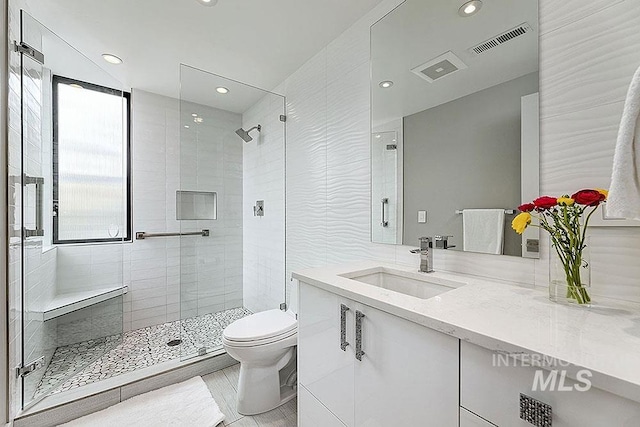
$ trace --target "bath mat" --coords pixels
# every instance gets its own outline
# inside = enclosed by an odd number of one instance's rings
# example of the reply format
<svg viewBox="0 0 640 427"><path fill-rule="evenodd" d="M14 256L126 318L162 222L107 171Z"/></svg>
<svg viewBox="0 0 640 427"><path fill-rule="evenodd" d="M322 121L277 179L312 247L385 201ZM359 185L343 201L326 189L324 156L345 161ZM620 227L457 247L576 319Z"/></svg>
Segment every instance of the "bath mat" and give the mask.
<svg viewBox="0 0 640 427"><path fill-rule="evenodd" d="M155 426L214 427L223 421L224 415L219 408L201 377L195 377L189 380L136 396L105 409L74 420L60 426L69 427L128 427Z"/></svg>

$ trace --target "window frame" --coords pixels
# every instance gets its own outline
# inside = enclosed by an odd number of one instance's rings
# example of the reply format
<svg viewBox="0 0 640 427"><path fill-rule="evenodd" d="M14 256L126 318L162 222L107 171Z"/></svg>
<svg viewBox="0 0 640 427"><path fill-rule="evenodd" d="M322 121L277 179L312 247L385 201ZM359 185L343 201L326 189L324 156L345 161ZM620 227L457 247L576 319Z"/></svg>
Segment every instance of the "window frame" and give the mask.
<svg viewBox="0 0 640 427"><path fill-rule="evenodd" d="M131 118L131 93L79 80L58 75L52 75L52 118L53 138L52 142L53 208L53 224L52 243L56 245L98 243L131 242L133 233L132 214L132 179L131 132L132 127ZM58 156L59 152L58 127L58 83L67 84L77 84L86 90L91 90L124 97L127 101L126 112L126 152L127 156L126 167L126 233L125 237L107 238L60 240L58 232L59 218Z"/></svg>

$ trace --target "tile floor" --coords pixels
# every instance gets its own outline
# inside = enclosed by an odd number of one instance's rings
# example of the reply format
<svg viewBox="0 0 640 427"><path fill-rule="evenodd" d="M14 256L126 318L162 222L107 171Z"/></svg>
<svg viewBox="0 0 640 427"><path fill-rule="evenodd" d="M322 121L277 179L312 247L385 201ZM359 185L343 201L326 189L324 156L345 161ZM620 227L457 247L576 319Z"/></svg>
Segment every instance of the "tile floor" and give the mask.
<svg viewBox="0 0 640 427"><path fill-rule="evenodd" d="M199 348L206 347L208 351L222 347L222 330L233 321L251 314L247 309L241 307L220 312L143 328L104 338L77 343L57 348L49 364L35 393L36 398L52 389L51 394L68 390L183 356L196 355ZM166 343L174 339L183 339L182 344L171 347ZM93 361L87 366L88 359Z"/></svg>
<svg viewBox="0 0 640 427"><path fill-rule="evenodd" d="M285 404L269 412L253 416L244 416L238 413L236 409L237 384L240 364L238 364L202 377L221 410L225 415L225 421L217 427L225 426L240 427L254 426L275 427L297 427L297 399L293 399Z"/></svg>

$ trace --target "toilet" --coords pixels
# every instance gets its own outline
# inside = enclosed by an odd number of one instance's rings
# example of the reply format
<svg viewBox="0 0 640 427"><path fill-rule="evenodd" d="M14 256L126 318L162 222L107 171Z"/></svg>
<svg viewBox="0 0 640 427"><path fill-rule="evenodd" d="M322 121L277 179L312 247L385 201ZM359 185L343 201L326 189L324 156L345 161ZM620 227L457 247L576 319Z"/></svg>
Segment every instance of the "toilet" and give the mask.
<svg viewBox="0 0 640 427"><path fill-rule="evenodd" d="M297 325L296 314L292 311L283 311L276 309L253 314L235 321L224 329L222 341L225 349L229 355L241 363L237 391L237 412L244 415L253 415L269 411L285 403L296 395L296 367Z"/></svg>

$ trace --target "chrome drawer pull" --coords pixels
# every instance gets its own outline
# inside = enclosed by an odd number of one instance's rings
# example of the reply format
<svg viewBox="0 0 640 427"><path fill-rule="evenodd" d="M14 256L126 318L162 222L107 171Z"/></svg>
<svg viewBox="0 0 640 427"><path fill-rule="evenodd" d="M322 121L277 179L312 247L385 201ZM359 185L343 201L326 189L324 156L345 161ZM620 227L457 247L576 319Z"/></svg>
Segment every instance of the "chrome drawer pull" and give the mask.
<svg viewBox="0 0 640 427"><path fill-rule="evenodd" d="M346 351L346 348L349 344L346 339L346 313L350 309L345 305L341 303L340 312L340 347L342 351Z"/></svg>
<svg viewBox="0 0 640 427"><path fill-rule="evenodd" d="M355 356L358 361L362 361L362 356L366 355L362 348L362 319L366 316L361 312L356 310L356 351Z"/></svg>

